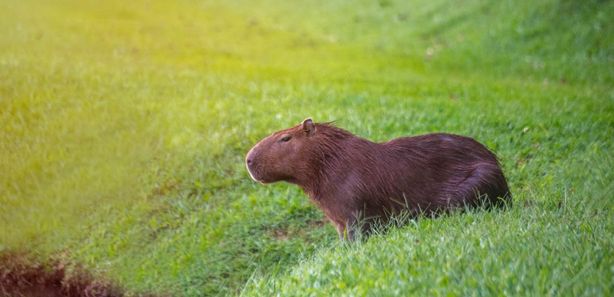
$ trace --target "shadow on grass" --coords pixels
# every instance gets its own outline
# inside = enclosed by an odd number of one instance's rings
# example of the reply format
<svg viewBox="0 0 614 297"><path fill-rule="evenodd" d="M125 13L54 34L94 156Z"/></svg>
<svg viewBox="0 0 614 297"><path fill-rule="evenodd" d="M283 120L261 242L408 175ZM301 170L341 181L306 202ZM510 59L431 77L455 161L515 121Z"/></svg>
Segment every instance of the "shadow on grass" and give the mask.
<svg viewBox="0 0 614 297"><path fill-rule="evenodd" d="M416 225L418 221L427 219L435 219L450 216L463 215L469 213L482 213L486 212L495 213L500 213L510 211L515 204L512 200L506 200L499 198L496 204L484 201L475 205L467 205L455 207L448 209L436 210L428 212L422 211L412 211L404 210L395 214L390 214L384 221L377 218L370 222L365 221L364 219L359 219L357 228L364 232L357 232L355 240L361 242L365 241L372 236L382 236L387 234L391 229L400 228L410 225ZM532 205L525 204L520 207L530 207L536 202L530 201Z"/></svg>

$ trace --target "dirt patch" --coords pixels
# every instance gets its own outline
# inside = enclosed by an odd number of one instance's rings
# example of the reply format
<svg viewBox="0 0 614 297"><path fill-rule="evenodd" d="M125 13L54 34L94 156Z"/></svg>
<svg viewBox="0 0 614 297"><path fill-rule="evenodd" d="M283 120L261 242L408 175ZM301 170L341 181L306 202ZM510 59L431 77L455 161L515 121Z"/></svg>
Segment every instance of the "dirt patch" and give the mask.
<svg viewBox="0 0 614 297"><path fill-rule="evenodd" d="M294 237L306 237L306 231L312 229L320 228L324 226L327 222L323 219L313 219L315 220L310 220L306 222L305 228L298 228L295 226L286 226L270 229L268 233L273 238L277 240L284 241Z"/></svg>
<svg viewBox="0 0 614 297"><path fill-rule="evenodd" d="M273 237L277 240L286 240L289 238L288 231L287 229L273 229L271 233Z"/></svg>
<svg viewBox="0 0 614 297"><path fill-rule="evenodd" d="M327 224L327 220L323 218L321 219L317 219L311 220L308 222L308 226L312 228L318 228L322 227Z"/></svg>
<svg viewBox="0 0 614 297"><path fill-rule="evenodd" d="M105 297L114 297L124 296L124 292L119 288L107 280L96 278L79 266L71 265L59 260L53 260L46 263L41 263L24 253L4 252L0 254L0 297Z"/></svg>

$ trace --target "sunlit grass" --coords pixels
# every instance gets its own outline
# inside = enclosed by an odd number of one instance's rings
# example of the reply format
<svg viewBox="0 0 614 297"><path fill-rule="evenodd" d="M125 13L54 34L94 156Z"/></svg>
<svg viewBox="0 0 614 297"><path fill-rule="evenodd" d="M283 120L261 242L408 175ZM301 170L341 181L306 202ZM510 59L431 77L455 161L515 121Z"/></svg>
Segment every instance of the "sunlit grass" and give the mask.
<svg viewBox="0 0 614 297"><path fill-rule="evenodd" d="M60 253L114 279L132 291L170 292L182 296L276 293L329 295L333 293L432 294L468 295L472 292L519 294L605 294L612 291L612 220L611 179L614 106L612 51L612 3L560 1L502 2L477 0L451 4L447 1L308 1L294 2L272 1L176 2L4 1L0 3L0 245L0 249L27 249L44 256ZM317 121L336 120L338 125L377 142L404 135L441 131L470 135L498 153L516 200L513 210L503 213L473 213L423 221L350 247L338 245L334 231L297 188L282 184L264 187L250 181L243 167L243 155L260 137L311 116Z"/></svg>

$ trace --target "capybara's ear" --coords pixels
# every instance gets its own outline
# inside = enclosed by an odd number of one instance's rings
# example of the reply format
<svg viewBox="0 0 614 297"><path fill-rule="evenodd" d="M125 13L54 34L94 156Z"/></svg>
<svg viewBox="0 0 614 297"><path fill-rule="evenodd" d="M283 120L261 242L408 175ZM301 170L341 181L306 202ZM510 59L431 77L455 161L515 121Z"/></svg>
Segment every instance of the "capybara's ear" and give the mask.
<svg viewBox="0 0 614 297"><path fill-rule="evenodd" d="M310 136L314 134L316 130L315 124L313 122L311 118L306 118L302 123L302 127L308 136Z"/></svg>

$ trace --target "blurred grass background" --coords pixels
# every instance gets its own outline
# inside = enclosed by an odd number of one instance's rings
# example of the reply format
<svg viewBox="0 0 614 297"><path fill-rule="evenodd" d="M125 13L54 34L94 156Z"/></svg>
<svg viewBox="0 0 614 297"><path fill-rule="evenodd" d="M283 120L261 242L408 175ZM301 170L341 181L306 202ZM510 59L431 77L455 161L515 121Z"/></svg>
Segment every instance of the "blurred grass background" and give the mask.
<svg viewBox="0 0 614 297"><path fill-rule="evenodd" d="M0 8L0 250L29 250L42 257L60 254L114 279L131 292L167 292L180 296L244 294L249 295L370 295L461 295L484 294L607 295L614 291L612 175L611 171L614 128L613 1L529 1L173 1L2 1ZM252 182L243 168L243 155L253 144L270 132L293 125L309 115L317 121L337 120L338 125L378 142L397 136L440 131L470 135L498 153L517 202L509 213L475 213L422 221L351 247L339 246L334 230L296 187L282 184L265 187Z"/></svg>

